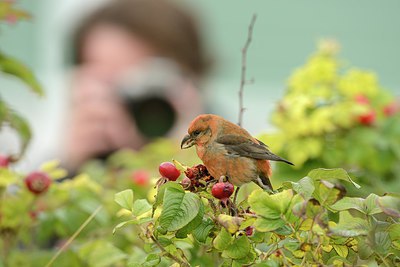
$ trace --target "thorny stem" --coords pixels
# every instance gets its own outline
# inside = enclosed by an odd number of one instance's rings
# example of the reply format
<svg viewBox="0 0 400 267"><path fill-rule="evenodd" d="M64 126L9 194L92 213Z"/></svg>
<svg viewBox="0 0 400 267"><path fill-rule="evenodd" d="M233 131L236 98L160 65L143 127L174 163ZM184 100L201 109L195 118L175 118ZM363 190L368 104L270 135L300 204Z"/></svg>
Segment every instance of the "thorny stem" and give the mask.
<svg viewBox="0 0 400 267"><path fill-rule="evenodd" d="M253 82L253 80L247 80L246 76L247 62L247 51L251 43L252 39L253 30L254 26L257 16L256 14L253 14L251 21L248 28L248 33L246 42L243 48L242 49L242 54L241 73L241 77L239 93L239 118L238 125L242 127L243 118L243 114L245 110L243 103L243 95L244 87L245 85Z"/></svg>
<svg viewBox="0 0 400 267"><path fill-rule="evenodd" d="M167 251L165 249L153 235L150 236L150 237L152 241L156 244L165 255L170 258L176 262L181 266L188 267L190 267L190 264L178 258Z"/></svg>

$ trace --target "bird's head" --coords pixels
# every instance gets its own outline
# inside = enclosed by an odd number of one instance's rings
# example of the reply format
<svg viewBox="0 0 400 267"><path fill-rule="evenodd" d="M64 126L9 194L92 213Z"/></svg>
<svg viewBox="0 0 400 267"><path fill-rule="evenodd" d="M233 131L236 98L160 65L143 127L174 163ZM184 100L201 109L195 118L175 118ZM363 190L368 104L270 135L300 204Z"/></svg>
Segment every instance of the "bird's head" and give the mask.
<svg viewBox="0 0 400 267"><path fill-rule="evenodd" d="M181 148L184 149L191 147L194 145L198 146L199 145L203 145L209 142L215 132L217 128L218 122L222 119L218 116L211 114L202 114L195 118L190 124L188 129L188 133L183 139L181 143Z"/></svg>

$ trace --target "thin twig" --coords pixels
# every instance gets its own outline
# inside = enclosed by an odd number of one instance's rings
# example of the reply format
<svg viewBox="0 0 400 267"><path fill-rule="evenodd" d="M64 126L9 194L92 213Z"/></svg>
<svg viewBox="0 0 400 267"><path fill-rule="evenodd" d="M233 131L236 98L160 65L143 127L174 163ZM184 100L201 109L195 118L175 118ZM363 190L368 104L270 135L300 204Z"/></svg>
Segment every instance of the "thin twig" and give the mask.
<svg viewBox="0 0 400 267"><path fill-rule="evenodd" d="M158 246L165 255L170 258L176 262L181 266L188 267L190 266L190 264L184 261L173 255L167 251L166 250L152 234L150 237L154 243Z"/></svg>
<svg viewBox="0 0 400 267"><path fill-rule="evenodd" d="M52 258L47 264L46 267L50 267L58 257L72 242L81 232L91 221L97 214L102 208L101 204L86 220L77 230L63 245Z"/></svg>
<svg viewBox="0 0 400 267"><path fill-rule="evenodd" d="M248 28L248 33L246 42L243 48L242 49L242 56L241 73L241 77L239 93L239 118L238 125L242 127L243 118L243 114L245 110L243 103L243 96L244 86L247 84L253 83L254 81L253 79L249 80L248 81L246 77L247 61L247 51L251 43L252 39L253 30L257 16L258 15L255 14L254 13Z"/></svg>

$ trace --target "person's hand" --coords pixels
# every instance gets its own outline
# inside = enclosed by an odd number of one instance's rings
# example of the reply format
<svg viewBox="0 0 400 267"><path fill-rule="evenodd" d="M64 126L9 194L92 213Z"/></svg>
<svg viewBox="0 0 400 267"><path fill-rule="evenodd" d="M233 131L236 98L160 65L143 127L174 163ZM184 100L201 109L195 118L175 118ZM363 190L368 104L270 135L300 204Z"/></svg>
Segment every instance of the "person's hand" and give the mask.
<svg viewBox="0 0 400 267"><path fill-rule="evenodd" d="M65 145L65 154L67 167L74 170L89 159L104 155L121 148L131 148L135 149L141 146L143 142L142 138L135 128L132 118L126 113L115 92L110 81L101 80L95 71L81 69L77 72L72 92L72 109L70 114Z"/></svg>

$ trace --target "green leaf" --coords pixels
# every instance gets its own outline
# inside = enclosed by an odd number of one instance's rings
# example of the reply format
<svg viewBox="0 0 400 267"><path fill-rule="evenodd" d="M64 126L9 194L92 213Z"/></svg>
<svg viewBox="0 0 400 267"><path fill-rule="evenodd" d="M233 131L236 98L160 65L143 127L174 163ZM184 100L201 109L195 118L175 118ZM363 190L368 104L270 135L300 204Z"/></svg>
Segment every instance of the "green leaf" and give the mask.
<svg viewBox="0 0 400 267"><path fill-rule="evenodd" d="M359 211L367 215L371 215L379 213L383 212L382 211L382 209L378 206L377 201L379 197L378 196L374 194L370 194L366 199L358 198L345 197L332 205L330 208L336 211L341 211L345 210L354 209Z"/></svg>
<svg viewBox="0 0 400 267"><path fill-rule="evenodd" d="M267 219L278 219L282 217L280 216L286 212L290 204L291 200L293 196L293 190L285 190L281 192L276 194L270 195L268 193L261 190L254 190L247 200L250 205L250 207L257 215Z"/></svg>
<svg viewBox="0 0 400 267"><path fill-rule="evenodd" d="M335 226L330 227L331 232L336 235L348 237L367 235L368 232L370 227L369 228L368 222L364 219L357 217L352 216L348 211L343 211L339 213L339 223Z"/></svg>
<svg viewBox="0 0 400 267"><path fill-rule="evenodd" d="M180 184L173 182L167 182L159 187L158 190L156 197L156 199L153 205L153 212L155 211L157 207L163 203L163 202L165 191L168 188L175 188L181 191L182 187Z"/></svg>
<svg viewBox="0 0 400 267"><path fill-rule="evenodd" d="M333 184L327 181L323 180L321 180L317 186L315 191L314 192L313 196L320 202L321 206L328 207L335 203L337 201L342 197L342 191Z"/></svg>
<svg viewBox="0 0 400 267"><path fill-rule="evenodd" d="M163 203L163 209L159 219L159 223L160 227L168 231L175 231L180 229L184 227L196 217L199 212L201 204L202 204L199 196L191 192L185 193L182 188L179 189L170 187L165 190L164 198Z"/></svg>
<svg viewBox="0 0 400 267"><path fill-rule="evenodd" d="M207 219L203 219L201 224L195 229L193 230L192 234L194 238L198 241L202 243L205 243L210 232L214 227L214 224L212 220L208 218Z"/></svg>
<svg viewBox="0 0 400 267"><path fill-rule="evenodd" d="M351 182L355 187L359 189L361 185L359 185L353 181L345 170L341 168L332 169L328 169L320 168L319 169L315 169L310 172L306 175L314 180L337 180L335 179Z"/></svg>
<svg viewBox="0 0 400 267"><path fill-rule="evenodd" d="M202 223L204 215L205 209L204 205L201 201L199 211L195 218L185 226L183 228L179 229L177 233L176 232L176 237L180 238L184 238L190 233L194 230Z"/></svg>
<svg viewBox="0 0 400 267"><path fill-rule="evenodd" d="M226 257L234 259L241 259L247 256L250 252L251 246L247 236L243 235L237 238L232 242L226 248L223 252L222 257Z"/></svg>
<svg viewBox="0 0 400 267"><path fill-rule="evenodd" d="M230 244L232 242L233 238L229 232L224 228L221 228L221 230L218 234L213 241L213 245L216 249L221 251L226 249Z"/></svg>
<svg viewBox="0 0 400 267"><path fill-rule="evenodd" d="M137 217L142 215L147 212L151 210L152 206L150 205L146 199L139 199L135 200L132 207L132 211L133 215Z"/></svg>
<svg viewBox="0 0 400 267"><path fill-rule="evenodd" d="M6 56L0 52L0 71L14 76L20 79L31 88L32 91L40 96L44 96L44 92L42 88L32 72L22 63L16 59Z"/></svg>
<svg viewBox="0 0 400 267"><path fill-rule="evenodd" d="M160 263L161 259L159 255L155 254L149 254L146 258L145 262L141 265L147 267L153 266L157 266Z"/></svg>
<svg viewBox="0 0 400 267"><path fill-rule="evenodd" d="M264 218L260 217L262 218L257 218L254 224L255 229L258 231L262 232L266 232L273 231L285 225L285 221L284 221L281 219L268 219Z"/></svg>
<svg viewBox="0 0 400 267"><path fill-rule="evenodd" d="M389 234L392 241L399 240L400 240L400 223L397 223L390 225L387 230Z"/></svg>
<svg viewBox="0 0 400 267"><path fill-rule="evenodd" d="M150 217L147 217L139 219L134 219L122 222L115 226L112 233L115 234L116 231L121 228L127 225L133 224L135 225L147 223L153 220L154 219Z"/></svg>
<svg viewBox="0 0 400 267"><path fill-rule="evenodd" d="M388 249L390 248L391 242L388 232L376 232L375 235L375 243L374 250L378 253L385 255L388 253Z"/></svg>
<svg viewBox="0 0 400 267"><path fill-rule="evenodd" d="M293 190L302 196L303 196L304 199L307 199L311 197L315 189L315 187L313 181L310 177L304 177L296 183L297 182L291 182Z"/></svg>
<svg viewBox="0 0 400 267"><path fill-rule="evenodd" d="M394 194L387 194L387 195L380 197L378 197L377 202L379 206L385 214L389 215L390 216L400 218L400 198L398 195Z"/></svg>
<svg viewBox="0 0 400 267"><path fill-rule="evenodd" d="M346 258L348 254L349 250L348 252L348 247L344 245L336 245L334 244L332 245L335 250L340 257Z"/></svg>
<svg viewBox="0 0 400 267"><path fill-rule="evenodd" d="M132 211L133 205L133 191L130 189L126 189L128 190L125 190L115 194L114 201L120 205L121 207L126 209L130 211Z"/></svg>

